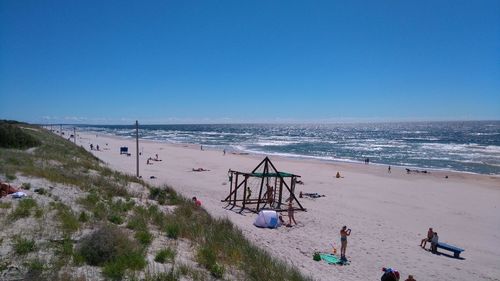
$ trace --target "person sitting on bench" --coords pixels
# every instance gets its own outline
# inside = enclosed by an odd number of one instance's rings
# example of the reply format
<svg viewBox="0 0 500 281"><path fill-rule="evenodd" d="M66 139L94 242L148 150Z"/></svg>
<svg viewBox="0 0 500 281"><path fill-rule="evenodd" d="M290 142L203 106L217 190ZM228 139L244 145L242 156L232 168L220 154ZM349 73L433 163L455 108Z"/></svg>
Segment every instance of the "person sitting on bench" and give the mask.
<svg viewBox="0 0 500 281"><path fill-rule="evenodd" d="M431 240L431 249L432 253L437 253L437 247L439 240L439 238L437 232L434 232L433 236Z"/></svg>
<svg viewBox="0 0 500 281"><path fill-rule="evenodd" d="M432 239L434 234L432 227L430 228L429 229L427 234L427 238L422 239L420 246L425 249L426 244L427 242L431 242Z"/></svg>

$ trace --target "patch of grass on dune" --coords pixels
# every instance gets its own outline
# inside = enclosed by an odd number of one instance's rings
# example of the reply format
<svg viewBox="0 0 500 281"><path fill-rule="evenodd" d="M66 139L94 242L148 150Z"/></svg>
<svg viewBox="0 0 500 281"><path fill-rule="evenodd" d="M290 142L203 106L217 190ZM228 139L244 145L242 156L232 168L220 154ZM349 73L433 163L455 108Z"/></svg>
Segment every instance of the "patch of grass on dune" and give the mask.
<svg viewBox="0 0 500 281"><path fill-rule="evenodd" d="M182 198L174 213L165 216L166 224L166 230L174 228L178 229L178 236L198 242L199 246L196 257L199 263L209 270L214 277L221 278L225 271L227 266L238 268L246 273L247 280L312 280L302 276L298 270L284 263L272 258L267 252L251 244L244 236L241 231L234 226L228 219L213 219L201 208L195 207L189 199Z"/></svg>
<svg viewBox="0 0 500 281"><path fill-rule="evenodd" d="M19 201L18 205L9 215L9 219L12 220L16 220L21 218L25 218L31 216L32 210L37 208L36 207L38 206L36 201L34 199L30 198L24 198Z"/></svg>

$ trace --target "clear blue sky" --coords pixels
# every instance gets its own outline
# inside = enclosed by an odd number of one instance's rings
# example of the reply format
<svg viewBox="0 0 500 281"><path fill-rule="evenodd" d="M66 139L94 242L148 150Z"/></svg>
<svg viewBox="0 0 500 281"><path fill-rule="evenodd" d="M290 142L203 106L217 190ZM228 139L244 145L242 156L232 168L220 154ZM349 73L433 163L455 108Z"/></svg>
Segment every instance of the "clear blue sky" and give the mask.
<svg viewBox="0 0 500 281"><path fill-rule="evenodd" d="M500 119L500 0L360 1L134 1L83 1L0 0L0 118L32 122L98 123L130 123L138 118L142 123L311 122L330 122L350 120L458 120Z"/></svg>

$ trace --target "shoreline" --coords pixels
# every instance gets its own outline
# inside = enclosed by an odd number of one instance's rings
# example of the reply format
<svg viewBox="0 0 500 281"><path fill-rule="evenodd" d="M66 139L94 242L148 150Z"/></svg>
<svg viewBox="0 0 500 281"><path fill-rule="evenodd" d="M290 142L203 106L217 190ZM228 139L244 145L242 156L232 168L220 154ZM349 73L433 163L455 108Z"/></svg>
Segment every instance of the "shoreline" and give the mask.
<svg viewBox="0 0 500 281"><path fill-rule="evenodd" d="M445 173L435 172L428 174L408 174L402 169L394 168L389 175L385 166L344 163L323 162L313 159L295 159L271 156L271 160L278 170L300 175L304 185L296 185L296 192L316 192L326 196L321 198L301 198L300 202L308 212L297 212L295 217L299 224L290 228L282 227L273 230L256 228L253 224L256 214L229 210L226 203L221 202L229 190L227 170L250 171L263 159L262 155L224 154L217 150L200 150L198 145L170 144L143 139L140 143L140 175L147 181L156 186L169 185L188 199L194 196L201 199L203 207L215 218L228 218L253 243L269 252L273 256L297 267L301 272L318 280L329 280L333 277L346 281L380 279L380 267L394 267L404 274L413 274L417 280L463 280L497 280L495 276L500 276L500 269L497 265L500 258L500 249L492 249L491 245L500 245L500 240L495 233L500 233L500 211L500 179L492 176L445 172L449 178L444 178ZM89 150L89 143L99 144L104 150L90 152L114 169L135 175L135 143L133 139L81 133L77 144ZM332 242L339 249L338 231L342 225L347 225L354 230L349 243L347 255L352 264L345 267L333 266L312 260L312 255L315 251L330 252ZM440 233L441 241L466 249L462 255L464 259L455 259L442 255L433 255L418 246L430 225ZM164 161L146 165L146 159L156 154ZM131 156L119 155L120 146L128 146ZM210 170L205 172L193 172L192 168L200 167ZM344 178L336 179L335 174L338 170Z"/></svg>
<svg viewBox="0 0 500 281"><path fill-rule="evenodd" d="M273 152L269 153L249 150L240 150L232 146L235 150L225 151L228 153L235 153L242 156L246 155L259 156L271 156L285 159L301 161L316 161L322 163L359 165L364 167L367 166L378 166L387 168L389 166L393 168L424 170L428 171L431 174L437 173L444 176L447 173L460 176L461 174L468 175L483 176L496 178L500 179L500 174L486 174L466 171L462 171L443 168L434 168L415 166L406 166L395 164L387 164L372 162L366 164L361 161L346 159L321 159L321 157L304 155L285 155L285 153L277 153ZM139 138L139 143L144 142L159 143L176 147L191 147L195 149L200 147L201 144L191 143L177 143L159 140ZM119 140L131 140L135 142L135 138L127 136L119 136L107 133L91 131L79 131L80 133L89 134L95 134ZM202 145L210 150L222 152L224 150L212 145ZM71 133L69 130L67 133Z"/></svg>

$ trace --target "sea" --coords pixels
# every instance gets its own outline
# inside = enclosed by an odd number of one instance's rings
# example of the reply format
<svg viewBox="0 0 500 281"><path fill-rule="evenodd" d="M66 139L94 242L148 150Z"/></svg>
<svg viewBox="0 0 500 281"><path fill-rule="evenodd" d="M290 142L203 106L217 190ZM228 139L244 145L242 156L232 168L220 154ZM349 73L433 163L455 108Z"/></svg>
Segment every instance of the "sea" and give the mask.
<svg viewBox="0 0 500 281"><path fill-rule="evenodd" d="M460 122L413 122L322 124L195 124L173 125L139 125L139 138L177 144L198 144L205 148L265 155L275 155L298 158L311 158L326 161L358 162L363 163L367 158L371 164L400 166L420 169L449 170L481 174L500 175L500 121L472 121ZM79 125L77 129L103 134L135 139L135 125Z"/></svg>

